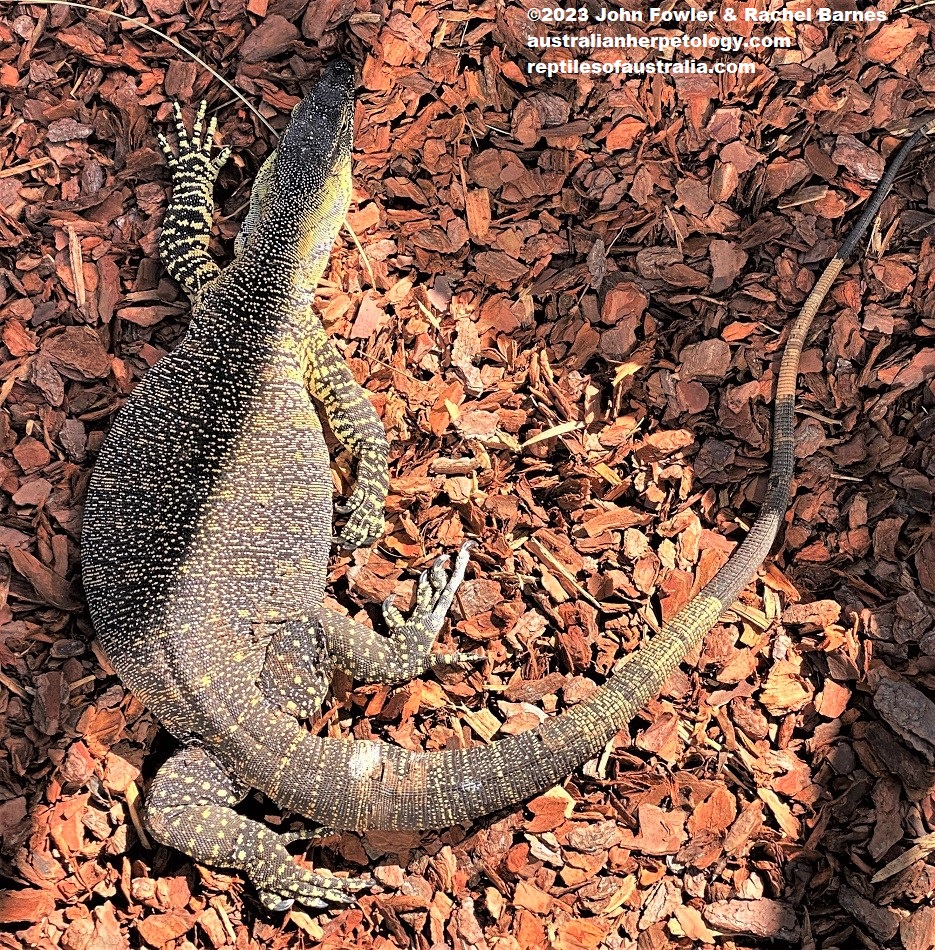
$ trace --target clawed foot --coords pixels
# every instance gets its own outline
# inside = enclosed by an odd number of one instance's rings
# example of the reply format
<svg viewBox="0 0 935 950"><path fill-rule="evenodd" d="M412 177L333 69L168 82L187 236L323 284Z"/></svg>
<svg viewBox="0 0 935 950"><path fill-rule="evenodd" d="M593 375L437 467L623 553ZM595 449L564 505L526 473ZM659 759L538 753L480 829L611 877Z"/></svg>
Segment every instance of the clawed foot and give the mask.
<svg viewBox="0 0 935 950"><path fill-rule="evenodd" d="M352 904L356 902L355 892L371 887L374 882L361 878L341 878L329 875L322 875L296 867L294 873L284 877L273 884L258 888L258 894L261 901L268 910L275 912L283 912L290 909L296 903L308 908L324 908L330 904Z"/></svg>
<svg viewBox="0 0 935 950"><path fill-rule="evenodd" d="M403 634L425 643L425 651L429 649L442 626L458 589L464 580L466 569L474 543L469 541L462 545L450 576L445 569L449 559L446 555L438 557L429 570L423 571L419 579L416 595L416 604L408 619L394 605L394 596L389 596L382 604L384 618L392 634L396 635ZM452 654L427 654L427 668L443 665L454 665L469 664L484 659L484 654L459 652Z"/></svg>
<svg viewBox="0 0 935 950"><path fill-rule="evenodd" d="M202 100L196 115L191 137L187 133L180 106L177 101L173 104L178 142L178 154L176 155L166 138L160 133L157 137L175 179L185 175L214 182L220 169L227 161L232 151L226 147L221 149L216 156L212 157L213 139L218 124L215 116L209 120L206 128L204 123L207 107L206 101Z"/></svg>
<svg viewBox="0 0 935 950"><path fill-rule="evenodd" d="M338 535L333 539L336 545L347 550L373 544L384 532L383 502L358 486L354 490L346 503L335 503L334 510L338 515L348 515L347 521L338 531Z"/></svg>
<svg viewBox="0 0 935 950"><path fill-rule="evenodd" d="M257 881L259 898L269 911L281 912L289 910L295 902L307 908L322 908L332 904L353 904L356 900L355 893L373 886L373 881L362 878L346 878L316 873L291 863L282 865L264 879ZM298 829L278 833L279 840L283 846L299 841L314 841L334 835L334 830L325 826L308 825Z"/></svg>

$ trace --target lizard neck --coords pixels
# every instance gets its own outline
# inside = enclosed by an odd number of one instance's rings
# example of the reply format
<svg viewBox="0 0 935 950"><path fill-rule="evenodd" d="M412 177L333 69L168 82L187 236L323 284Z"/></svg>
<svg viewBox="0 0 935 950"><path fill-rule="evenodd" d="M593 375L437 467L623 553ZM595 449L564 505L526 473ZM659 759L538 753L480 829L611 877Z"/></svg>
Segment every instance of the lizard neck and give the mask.
<svg viewBox="0 0 935 950"><path fill-rule="evenodd" d="M193 309L190 332L197 336L211 337L219 333L241 335L257 343L270 342L286 337L305 336L318 322L312 307L316 288L326 265L334 235L329 233L316 242L300 247L292 242L265 240L253 245L212 283L206 287Z"/></svg>

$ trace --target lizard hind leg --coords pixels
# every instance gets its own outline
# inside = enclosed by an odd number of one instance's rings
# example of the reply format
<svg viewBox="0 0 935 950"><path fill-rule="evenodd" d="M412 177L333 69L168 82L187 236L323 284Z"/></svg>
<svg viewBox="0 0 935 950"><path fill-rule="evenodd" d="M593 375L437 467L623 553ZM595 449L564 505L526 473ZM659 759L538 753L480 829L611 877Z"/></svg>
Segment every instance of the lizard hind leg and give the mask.
<svg viewBox="0 0 935 950"><path fill-rule="evenodd" d="M146 815L146 825L157 840L206 865L234 868L243 872L257 889L264 905L270 910L284 911L296 902L308 907L326 907L325 902L350 903L354 901L353 891L369 886L367 881L319 875L300 867L285 848L292 836L280 836L263 825L236 812L233 807L245 797L248 789L227 774L217 761L201 746L182 747L159 769L150 791Z"/></svg>
<svg viewBox="0 0 935 950"><path fill-rule="evenodd" d="M321 620L330 653L336 666L363 681L392 684L407 681L437 666L472 663L484 658L483 654L456 653L452 654L432 653L432 647L443 625L456 593L464 578L472 544L468 542L462 546L450 575L445 570L446 557L439 557L430 569L421 575L417 590L415 607L408 618L392 605L392 597L384 601L383 612L390 634L384 637L369 628L331 611L322 610Z"/></svg>

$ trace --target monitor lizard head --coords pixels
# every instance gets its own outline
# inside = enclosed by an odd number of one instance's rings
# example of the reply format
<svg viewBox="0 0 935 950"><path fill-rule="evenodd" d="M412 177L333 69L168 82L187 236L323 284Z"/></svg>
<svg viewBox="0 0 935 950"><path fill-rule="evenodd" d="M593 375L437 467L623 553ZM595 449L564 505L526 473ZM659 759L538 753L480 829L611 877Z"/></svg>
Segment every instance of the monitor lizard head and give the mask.
<svg viewBox="0 0 935 950"><path fill-rule="evenodd" d="M235 243L235 253L238 258L255 254L290 260L295 266L292 279L295 296L304 297L313 293L346 213L351 197L351 155L353 143L354 96L354 68L345 60L335 60L326 67L315 87L294 107L288 124L275 150L269 155L258 173L251 192L249 211Z"/></svg>

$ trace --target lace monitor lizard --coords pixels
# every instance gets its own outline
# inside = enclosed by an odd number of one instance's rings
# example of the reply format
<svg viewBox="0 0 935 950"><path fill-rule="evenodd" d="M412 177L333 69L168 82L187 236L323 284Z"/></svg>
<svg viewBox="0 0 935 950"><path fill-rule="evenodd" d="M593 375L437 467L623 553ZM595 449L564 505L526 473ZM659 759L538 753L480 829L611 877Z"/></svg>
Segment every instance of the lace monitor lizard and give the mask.
<svg viewBox="0 0 935 950"><path fill-rule="evenodd" d="M935 122L916 132L897 154L854 228L815 285L788 336L779 372L774 413L773 460L762 510L748 536L713 579L588 700L528 731L485 746L421 754L375 741L348 741L314 736L297 720L318 708L336 667L366 681L402 682L439 664L472 659L434 654L431 649L469 561L465 546L449 576L440 561L421 578L410 618L384 604L390 634L384 637L322 606L332 533L332 482L316 401L338 439L357 457L357 478L339 540L351 546L372 543L383 529L388 447L382 423L312 312L311 300L350 201L354 79L352 67L339 61L328 66L315 89L296 106L279 144L259 172L233 262L221 272L207 254L214 182L229 150L213 155L214 120L205 127L203 105L188 137L177 106L178 157L167 148L174 189L159 248L170 272L192 299L191 326L180 346L151 369L116 417L90 480L82 537L83 577L93 623L116 672L182 745L159 770L150 789L146 822L156 839L206 864L241 869L270 909L350 900L365 881L316 874L298 866L285 848L288 839L234 810L251 788L259 789L280 806L333 829L426 829L446 827L514 804L554 784L598 752L650 698L752 579L768 553L787 509L793 468L793 415L798 362L810 323L843 264L871 223L905 156Z"/></svg>

